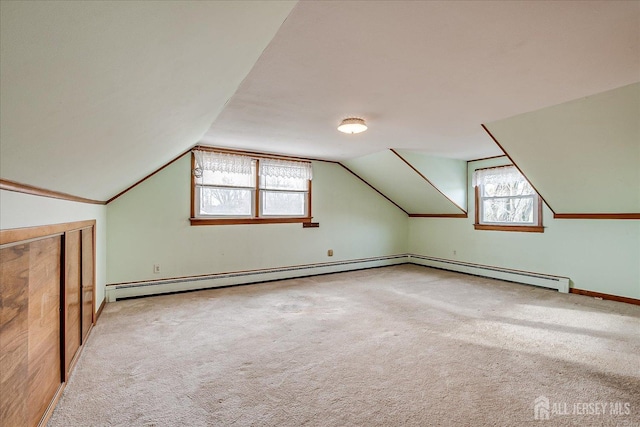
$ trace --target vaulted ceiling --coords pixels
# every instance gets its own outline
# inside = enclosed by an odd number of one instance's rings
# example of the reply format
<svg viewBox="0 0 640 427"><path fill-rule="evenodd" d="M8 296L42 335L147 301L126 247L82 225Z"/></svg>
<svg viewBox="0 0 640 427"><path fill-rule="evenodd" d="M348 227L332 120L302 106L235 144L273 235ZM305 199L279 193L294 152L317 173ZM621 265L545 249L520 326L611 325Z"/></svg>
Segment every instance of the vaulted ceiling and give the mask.
<svg viewBox="0 0 640 427"><path fill-rule="evenodd" d="M640 81L640 3L607 1L346 1L330 2L299 2L229 103L204 137L204 143L340 160L350 159L392 148L421 151L431 155L468 160L501 154L500 150L483 131L479 125ZM342 118L361 115L371 127L366 133L352 137L338 133L335 129Z"/></svg>
<svg viewBox="0 0 640 427"><path fill-rule="evenodd" d="M108 2L79 1L51 2L1 1L0 76L0 174L2 178L83 197L101 200L108 199L192 146L201 138L245 77L296 3L279 1L223 2L118 1Z"/></svg>
<svg viewBox="0 0 640 427"><path fill-rule="evenodd" d="M105 201L196 143L341 161L368 176L374 170L396 170L418 186L411 191L428 192L432 205L419 207L427 212L449 213L465 211L458 161L503 154L480 125L487 122L499 127L499 121L640 81L640 1L565 1L545 2L461 1L275 2L1 2L0 174L1 178ZM364 116L371 129L353 137L335 131L340 120L348 116ZM388 190L418 208L400 185ZM500 141L508 152L510 135Z"/></svg>

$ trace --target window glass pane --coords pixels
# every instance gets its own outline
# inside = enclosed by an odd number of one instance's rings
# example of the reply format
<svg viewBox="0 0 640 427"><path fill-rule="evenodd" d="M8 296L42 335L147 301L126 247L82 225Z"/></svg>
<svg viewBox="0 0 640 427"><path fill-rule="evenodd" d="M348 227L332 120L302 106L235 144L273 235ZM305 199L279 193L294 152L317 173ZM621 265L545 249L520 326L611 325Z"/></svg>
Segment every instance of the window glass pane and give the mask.
<svg viewBox="0 0 640 427"><path fill-rule="evenodd" d="M508 198L482 199L482 223L517 223L534 224L534 197L513 197Z"/></svg>
<svg viewBox="0 0 640 427"><path fill-rule="evenodd" d="M308 188L308 180L300 178L289 178L277 176L260 176L260 188L264 189L279 190L302 191L306 191Z"/></svg>
<svg viewBox="0 0 640 427"><path fill-rule="evenodd" d="M252 216L252 198L253 191L242 189L221 188L199 187L200 202L199 211L199 215L230 216Z"/></svg>
<svg viewBox="0 0 640 427"><path fill-rule="evenodd" d="M252 173L248 174L207 170L202 170L202 178L198 178L196 182L199 184L216 185L240 187L255 187L255 160L252 165Z"/></svg>
<svg viewBox="0 0 640 427"><path fill-rule="evenodd" d="M305 216L306 212L306 205L307 193L303 192L294 192L266 191L262 190L261 193L262 215L267 216Z"/></svg>

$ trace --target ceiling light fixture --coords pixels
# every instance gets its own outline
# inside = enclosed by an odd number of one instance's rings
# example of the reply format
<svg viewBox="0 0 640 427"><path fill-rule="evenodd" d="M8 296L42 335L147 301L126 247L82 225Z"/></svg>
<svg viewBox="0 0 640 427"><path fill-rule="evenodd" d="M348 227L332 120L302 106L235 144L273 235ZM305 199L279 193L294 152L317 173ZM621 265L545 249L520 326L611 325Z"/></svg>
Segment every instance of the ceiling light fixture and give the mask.
<svg viewBox="0 0 640 427"><path fill-rule="evenodd" d="M363 132L368 129L364 119L358 118L345 118L340 124L337 129L341 132L349 134L354 134Z"/></svg>

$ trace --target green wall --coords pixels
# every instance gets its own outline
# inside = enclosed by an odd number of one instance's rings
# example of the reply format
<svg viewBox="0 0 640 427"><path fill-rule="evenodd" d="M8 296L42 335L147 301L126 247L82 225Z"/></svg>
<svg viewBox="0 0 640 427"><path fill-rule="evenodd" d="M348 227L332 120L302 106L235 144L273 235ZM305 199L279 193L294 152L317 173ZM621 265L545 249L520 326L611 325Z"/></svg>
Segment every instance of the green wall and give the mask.
<svg viewBox="0 0 640 427"><path fill-rule="evenodd" d="M400 254L406 253L407 216L393 205L339 165L325 162L314 162L312 205L314 222L320 222L320 227L303 229L301 224L276 224L209 226L190 226L190 159L187 155L106 206L109 230L108 238L107 283L114 283L287 266ZM153 264L161 264L161 274L153 274ZM327 249L334 249L334 257L327 257Z"/></svg>
<svg viewBox="0 0 640 427"><path fill-rule="evenodd" d="M545 206L543 213L544 233L529 233L474 230L473 225L475 213L474 192L469 179L468 190L469 217L465 219L445 218L409 218L408 249L410 253L475 263L569 277L572 281L572 287L610 294L640 299L640 220L584 220L554 219L551 211ZM509 164L508 158L500 158L469 163L469 177L478 168Z"/></svg>
<svg viewBox="0 0 640 427"><path fill-rule="evenodd" d="M553 220L551 211L545 207L543 213L544 233L528 233L473 230L474 202L470 179L468 191L469 218L410 218L337 164L314 161L313 214L320 227L315 229L303 229L300 224L239 225L223 226L189 226L190 162L185 156L107 206L107 284L265 268L270 268L409 253L569 277L576 288L640 299L640 220ZM475 168L508 164L506 157L469 163L469 178ZM161 274L153 274L153 264L161 264ZM327 257L327 249L334 249L335 257Z"/></svg>
<svg viewBox="0 0 640 427"><path fill-rule="evenodd" d="M105 207L0 191L0 227L4 229L92 219L97 219L97 284L98 302L105 296L105 284L254 269L279 267L409 253L569 277L576 288L640 299L640 220L554 220L551 211L545 207L543 214L545 233L525 233L473 230L474 199L469 182L469 218L408 218L405 214L338 165L314 161L313 204L314 221L320 222L320 228L303 229L300 224L209 226L192 227L189 223L190 162L187 155ZM469 163L469 177L475 168L507 164L506 158ZM161 274L153 274L153 264L161 264ZM327 257L327 249L334 249L334 258Z"/></svg>

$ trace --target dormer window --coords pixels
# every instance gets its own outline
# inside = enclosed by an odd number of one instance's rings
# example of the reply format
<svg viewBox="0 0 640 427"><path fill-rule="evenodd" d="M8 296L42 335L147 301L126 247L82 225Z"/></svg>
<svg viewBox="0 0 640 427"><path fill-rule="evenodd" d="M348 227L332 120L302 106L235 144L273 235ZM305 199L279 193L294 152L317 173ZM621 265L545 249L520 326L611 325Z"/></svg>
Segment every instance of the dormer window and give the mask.
<svg viewBox="0 0 640 427"><path fill-rule="evenodd" d="M476 196L476 214L475 229L505 231L543 232L542 219L542 200L531 185L514 165L476 170L474 174L474 184Z"/></svg>

